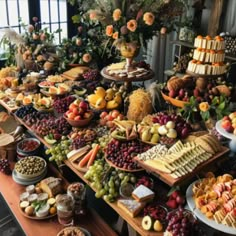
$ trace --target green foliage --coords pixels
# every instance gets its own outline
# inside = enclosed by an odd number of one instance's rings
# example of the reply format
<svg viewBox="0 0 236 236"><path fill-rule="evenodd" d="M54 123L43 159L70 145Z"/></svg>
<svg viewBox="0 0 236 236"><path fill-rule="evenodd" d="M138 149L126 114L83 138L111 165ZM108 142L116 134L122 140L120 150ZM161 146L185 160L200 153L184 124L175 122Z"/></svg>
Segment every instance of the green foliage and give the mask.
<svg viewBox="0 0 236 236"><path fill-rule="evenodd" d="M219 95L221 96L216 96L214 97L209 105L209 109L206 111L200 111L199 108L200 103L197 100L194 96L190 97L190 101L181 109L179 111L186 120L192 123L196 122L195 116L196 118L197 113L199 113L202 119L202 120L206 121L212 118L219 120L230 113L229 108L229 100L226 96L222 95Z"/></svg>

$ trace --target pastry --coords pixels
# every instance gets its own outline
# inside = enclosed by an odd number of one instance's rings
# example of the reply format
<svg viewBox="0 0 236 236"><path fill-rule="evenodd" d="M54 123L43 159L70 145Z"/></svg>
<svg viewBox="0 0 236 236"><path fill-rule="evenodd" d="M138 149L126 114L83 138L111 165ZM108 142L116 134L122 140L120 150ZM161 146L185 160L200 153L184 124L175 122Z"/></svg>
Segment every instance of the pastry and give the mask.
<svg viewBox="0 0 236 236"><path fill-rule="evenodd" d="M150 189L143 185L139 185L132 193L132 197L139 202L149 201L149 200L153 199L155 194L154 193L154 192L150 190Z"/></svg>
<svg viewBox="0 0 236 236"><path fill-rule="evenodd" d="M144 202L137 202L136 200L132 199L119 199L117 202L118 207L120 207L122 209L128 214L132 217L134 217L138 215L141 211L144 208L145 204Z"/></svg>

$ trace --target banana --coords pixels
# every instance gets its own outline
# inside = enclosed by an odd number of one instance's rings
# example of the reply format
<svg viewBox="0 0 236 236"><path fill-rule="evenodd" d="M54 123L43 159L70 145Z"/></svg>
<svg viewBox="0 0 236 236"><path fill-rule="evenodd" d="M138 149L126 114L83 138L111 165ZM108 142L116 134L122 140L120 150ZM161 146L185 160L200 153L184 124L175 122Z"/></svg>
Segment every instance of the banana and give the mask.
<svg viewBox="0 0 236 236"><path fill-rule="evenodd" d="M115 100L110 100L112 101L108 101L106 105L106 108L109 109L114 109L118 107L119 106L119 102L118 104Z"/></svg>
<svg viewBox="0 0 236 236"><path fill-rule="evenodd" d="M94 93L100 97L104 98L106 95L106 90L102 87L97 87L95 91L96 92Z"/></svg>

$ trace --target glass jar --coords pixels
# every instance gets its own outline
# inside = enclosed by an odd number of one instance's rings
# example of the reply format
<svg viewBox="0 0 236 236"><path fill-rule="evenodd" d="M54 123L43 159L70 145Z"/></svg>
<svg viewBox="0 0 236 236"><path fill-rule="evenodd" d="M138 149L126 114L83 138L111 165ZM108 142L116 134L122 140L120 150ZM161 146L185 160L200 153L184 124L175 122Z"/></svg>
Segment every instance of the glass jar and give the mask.
<svg viewBox="0 0 236 236"><path fill-rule="evenodd" d="M69 185L67 189L67 194L72 197L73 197L75 204L74 208L75 212L75 215L81 215L85 214L85 205L86 189L84 184L79 182L77 182Z"/></svg>
<svg viewBox="0 0 236 236"><path fill-rule="evenodd" d="M66 194L62 194L57 197L56 202L57 211L58 219L59 223L65 226L72 225L73 225L74 207L74 200L72 196Z"/></svg>

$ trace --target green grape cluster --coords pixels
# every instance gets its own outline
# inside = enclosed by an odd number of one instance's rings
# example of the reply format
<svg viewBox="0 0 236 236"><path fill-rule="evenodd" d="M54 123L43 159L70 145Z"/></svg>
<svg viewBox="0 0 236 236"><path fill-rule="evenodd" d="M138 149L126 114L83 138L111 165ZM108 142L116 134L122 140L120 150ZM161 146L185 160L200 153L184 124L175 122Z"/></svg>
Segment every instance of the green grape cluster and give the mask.
<svg viewBox="0 0 236 236"><path fill-rule="evenodd" d="M137 183L136 182L136 178L133 174L119 170L109 166L109 164L102 159L98 159L94 163L89 169L84 176L85 178L91 182L91 187L96 189L96 194L94 195L98 198L102 198L106 201L112 202L116 200L116 199L119 195L119 190L120 186L125 184L129 182L133 184Z"/></svg>
<svg viewBox="0 0 236 236"><path fill-rule="evenodd" d="M98 138L98 142L100 146L100 147L105 148L109 142L110 140L110 138L108 134L107 134L103 136Z"/></svg>
<svg viewBox="0 0 236 236"><path fill-rule="evenodd" d="M70 152L72 148L71 147L71 140L64 136L63 135L60 143L54 145L50 148L46 150L46 154L49 155L51 155L49 159L49 161L55 161L57 165L58 165L62 164L63 160L67 159L66 158L66 155Z"/></svg>

